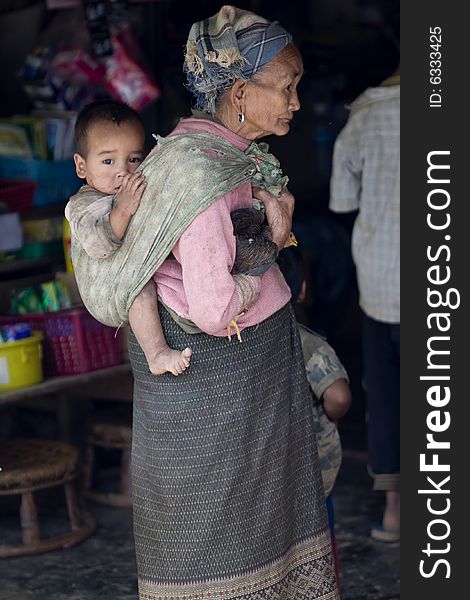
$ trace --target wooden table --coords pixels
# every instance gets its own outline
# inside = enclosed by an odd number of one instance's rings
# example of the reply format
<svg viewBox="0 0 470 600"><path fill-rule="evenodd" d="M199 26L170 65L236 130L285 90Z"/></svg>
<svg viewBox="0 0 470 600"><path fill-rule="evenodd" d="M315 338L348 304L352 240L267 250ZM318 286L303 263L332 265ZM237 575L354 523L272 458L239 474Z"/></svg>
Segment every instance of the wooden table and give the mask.
<svg viewBox="0 0 470 600"><path fill-rule="evenodd" d="M79 387L82 392L84 386L126 374L130 374L131 370L130 363L124 363L119 365L86 373L81 374L47 378L41 383L27 387L4 391L0 391L0 405L20 401L37 396L49 394L54 394L72 390Z"/></svg>
<svg viewBox="0 0 470 600"><path fill-rule="evenodd" d="M57 415L60 438L66 441L70 441L73 431L73 413L72 406L80 401L80 398L87 398L111 400L116 400L126 402L132 401L133 381L130 363L128 362L119 365L82 374L47 378L41 383L27 387L0 392L0 407L22 402L32 406L35 400L39 401L40 396L51 396L57 399Z"/></svg>

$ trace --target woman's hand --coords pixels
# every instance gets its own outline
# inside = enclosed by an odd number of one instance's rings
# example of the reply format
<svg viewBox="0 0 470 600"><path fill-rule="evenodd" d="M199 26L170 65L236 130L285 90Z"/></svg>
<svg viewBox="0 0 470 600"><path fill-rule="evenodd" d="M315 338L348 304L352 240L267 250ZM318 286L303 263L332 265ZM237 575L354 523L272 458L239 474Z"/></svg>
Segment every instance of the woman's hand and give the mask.
<svg viewBox="0 0 470 600"><path fill-rule="evenodd" d="M264 203L267 220L272 232L272 239L278 246L280 250L290 245L289 236L292 226L292 217L295 201L294 196L288 191L287 186L283 189L278 197L273 196L266 191L259 188L252 188L253 196Z"/></svg>

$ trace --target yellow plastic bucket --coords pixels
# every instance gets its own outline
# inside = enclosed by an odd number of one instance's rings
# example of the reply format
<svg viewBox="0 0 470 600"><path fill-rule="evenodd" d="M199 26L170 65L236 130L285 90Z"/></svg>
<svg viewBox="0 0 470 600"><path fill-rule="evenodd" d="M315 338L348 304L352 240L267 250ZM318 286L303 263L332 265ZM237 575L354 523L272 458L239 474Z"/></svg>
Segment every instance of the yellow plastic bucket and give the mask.
<svg viewBox="0 0 470 600"><path fill-rule="evenodd" d="M65 217L63 220L62 234L63 238L63 244L64 254L66 266L66 271L71 273L75 272L73 266L71 259L71 231L70 226L68 221Z"/></svg>
<svg viewBox="0 0 470 600"><path fill-rule="evenodd" d="M42 358L42 350L41 341L43 337L42 333L34 331L31 337L15 341L0 343L0 391L4 391L29 386L43 381Z"/></svg>

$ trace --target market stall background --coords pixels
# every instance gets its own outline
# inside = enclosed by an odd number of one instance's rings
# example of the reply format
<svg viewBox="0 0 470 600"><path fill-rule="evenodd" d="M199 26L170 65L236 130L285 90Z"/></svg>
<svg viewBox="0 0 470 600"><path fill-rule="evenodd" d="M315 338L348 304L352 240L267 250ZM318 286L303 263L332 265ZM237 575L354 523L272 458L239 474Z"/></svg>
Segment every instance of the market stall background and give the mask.
<svg viewBox="0 0 470 600"><path fill-rule="evenodd" d="M354 452L364 453L366 447L365 432L366 405L362 382L362 363L360 353L360 318L354 268L350 252L350 236L355 215L334 215L328 210L329 184L333 144L348 115L346 105L368 86L377 84L393 71L399 56L399 4L397 0L252 0L236 2L238 6L279 21L293 35L304 59L305 75L299 88L302 109L295 117L290 134L284 139L271 138L267 140L290 180L289 187L296 197L294 227L308 270L309 293L306 303L297 309L299 320L327 336L348 370L353 394L353 406L340 425L344 446ZM181 116L190 115L191 96L185 88L182 67L183 48L191 23L217 11L222 3L206 0L197 3L186 0L79 2L75 0L3 0L0 4L0 123L11 123L14 116L31 116L37 99L25 83L24 69L29 57L38 46L81 49L90 57L86 84L68 99L71 105L53 108L71 116L89 99L110 95L126 101L126 87L113 85L132 63L139 66L140 94L134 94L131 101L143 116L148 136L148 148L152 145L151 133L166 135ZM36 286L55 278L56 272L67 273L61 232L55 238L39 241L50 244L46 254L20 256L27 242L0 263L0 314L7 312L12 288ZM51 156L38 159L44 167L41 197L35 189L32 204L20 213L21 222L34 221L60 222L71 187L80 185L75 178L64 125L62 149ZM23 431L29 435L56 435L56 426L47 413L31 408L31 402L27 411L15 406L5 412L0 427L1 438ZM114 59L117 46L124 62L111 65L106 40L113 42L111 32L85 18L85 8L103 4L112 5L116 22L133 36L114 39ZM11 161L0 139L0 178L8 177ZM72 72L65 52L60 65L66 81ZM58 180L53 193L48 187ZM77 74L75 53L73 74ZM348 483L347 493L354 494ZM370 598L394 597L377 595Z"/></svg>

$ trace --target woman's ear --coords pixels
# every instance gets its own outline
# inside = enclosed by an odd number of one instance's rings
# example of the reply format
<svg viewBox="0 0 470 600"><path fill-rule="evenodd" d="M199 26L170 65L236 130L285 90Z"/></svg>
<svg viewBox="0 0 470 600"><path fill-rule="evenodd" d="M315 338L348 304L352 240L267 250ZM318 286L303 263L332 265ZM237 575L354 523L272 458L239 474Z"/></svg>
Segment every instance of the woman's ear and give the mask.
<svg viewBox="0 0 470 600"><path fill-rule="evenodd" d="M73 156L74 161L76 170L76 173L79 178L84 179L86 178L86 161L80 154L76 153Z"/></svg>
<svg viewBox="0 0 470 600"><path fill-rule="evenodd" d="M246 88L248 82L244 80L236 80L233 85L231 89L231 99L232 103L238 112L243 112L243 108L245 104Z"/></svg>

